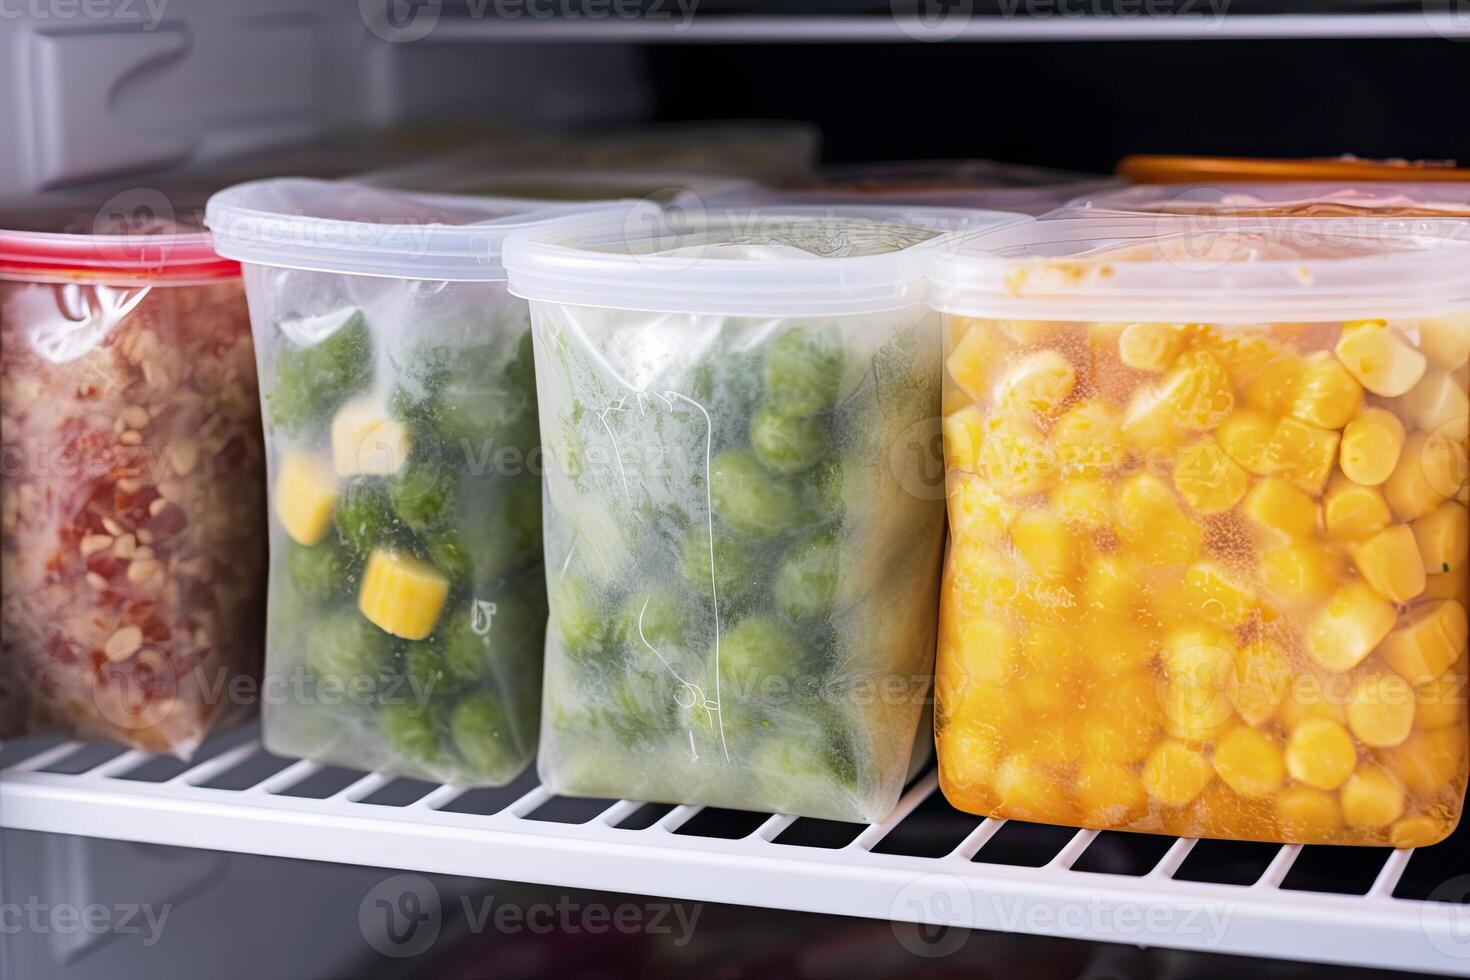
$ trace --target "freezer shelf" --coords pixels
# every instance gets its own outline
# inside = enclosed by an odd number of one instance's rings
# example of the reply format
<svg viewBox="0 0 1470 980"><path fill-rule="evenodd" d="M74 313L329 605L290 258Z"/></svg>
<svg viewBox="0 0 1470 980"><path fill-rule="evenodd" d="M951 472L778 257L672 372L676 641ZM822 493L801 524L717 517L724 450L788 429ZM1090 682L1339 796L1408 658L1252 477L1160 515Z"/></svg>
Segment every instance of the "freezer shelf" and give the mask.
<svg viewBox="0 0 1470 980"><path fill-rule="evenodd" d="M1322 858L1352 866L1362 888L1297 867L1304 848L1238 844L1233 856L1199 856L1229 845L1035 826L961 815L944 804L932 771L914 781L889 817L869 827L633 802L554 798L529 775L501 790L466 790L276 758L264 752L253 726L214 738L192 764L139 752L44 740L11 741L0 752L0 827L372 866L920 923L1012 931L1223 953L1470 975L1470 862L1457 866L1468 849L1456 838L1433 849L1431 898L1395 896L1413 851L1306 848ZM896 925L901 940L929 953L943 953L944 938Z"/></svg>

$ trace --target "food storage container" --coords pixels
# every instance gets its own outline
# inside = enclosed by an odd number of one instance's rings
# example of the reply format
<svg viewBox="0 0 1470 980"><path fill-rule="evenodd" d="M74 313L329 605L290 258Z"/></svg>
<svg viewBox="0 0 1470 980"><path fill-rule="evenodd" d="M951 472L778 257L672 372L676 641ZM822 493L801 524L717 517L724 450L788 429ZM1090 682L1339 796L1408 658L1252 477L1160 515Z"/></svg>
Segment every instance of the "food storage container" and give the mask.
<svg viewBox="0 0 1470 980"><path fill-rule="evenodd" d="M0 431L3 435L3 541L0 564L0 738L41 732L104 739L187 758L208 732L243 714L254 698L235 695L258 677L265 560L262 444L249 322L237 264L216 256L208 235L162 192L141 190L119 192L103 204L68 200L2 212L0 231Z"/></svg>
<svg viewBox="0 0 1470 980"><path fill-rule="evenodd" d="M1394 232L1381 221L1235 221L1202 232L1187 219L1054 219L972 240L934 264L932 299L945 316L946 378L944 436L951 538L942 593L936 719L941 785L951 802L973 813L1087 827L1284 842L1418 846L1443 839L1459 820L1466 778L1467 360L1470 356L1470 251L1462 242Z"/></svg>
<svg viewBox="0 0 1470 980"><path fill-rule="evenodd" d="M951 232L1023 219L984 211L816 209L684 213L648 223L575 218L514 236L505 247L511 290L531 301L543 444L547 451L546 536L550 607L539 772L545 787L559 793L715 805L847 820L877 820L891 809L905 780L930 684L943 513L937 460L930 456L940 393L938 318L923 304L923 263Z"/></svg>
<svg viewBox="0 0 1470 980"><path fill-rule="evenodd" d="M1262 217L1287 218L1372 217L1407 221L1426 219L1453 221L1454 226L1440 226L1434 235L1460 234L1470 238L1470 183L1301 181L1273 182L1256 181L1207 184L1160 184L1096 190L1074 199L1051 216L1091 216L1112 217L1141 214L1169 214L1194 215L1203 220L1212 217Z"/></svg>
<svg viewBox="0 0 1470 980"><path fill-rule="evenodd" d="M396 195L350 184L291 179L242 184L211 197L206 217L222 253L242 261L257 347L270 483L270 588L266 648L265 745L280 754L461 784L503 784L522 770L534 751L545 612L540 533L540 466L527 306L506 293L498 246L509 231L559 211L537 202Z"/></svg>
<svg viewBox="0 0 1470 980"><path fill-rule="evenodd" d="M631 168L536 168L487 166L471 161L448 157L404 168L371 173L360 179L360 183L401 191L523 198L569 202L591 202L615 200L644 200L665 205L702 202L715 196L735 193L755 185L747 179L689 172Z"/></svg>
<svg viewBox="0 0 1470 980"><path fill-rule="evenodd" d="M1293 159L1131 155L1123 158L1115 169L1119 176L1137 184L1189 184L1224 181L1338 181L1450 182L1470 180L1470 169L1456 167L1453 161L1372 160L1346 155L1341 157Z"/></svg>

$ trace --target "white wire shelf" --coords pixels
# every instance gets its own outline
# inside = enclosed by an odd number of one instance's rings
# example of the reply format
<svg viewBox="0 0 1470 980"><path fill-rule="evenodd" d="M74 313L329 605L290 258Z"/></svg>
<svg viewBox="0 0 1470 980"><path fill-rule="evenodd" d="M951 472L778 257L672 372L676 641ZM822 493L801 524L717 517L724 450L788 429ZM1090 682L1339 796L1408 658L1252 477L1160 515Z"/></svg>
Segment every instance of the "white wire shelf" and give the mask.
<svg viewBox="0 0 1470 980"><path fill-rule="evenodd" d="M528 774L509 788L490 790L440 786L271 757L251 727L214 738L191 765L142 752L43 740L11 741L0 751L0 827L304 859L939 925L1043 934L1141 945L1470 976L1470 863L1470 832L1419 854L1407 894L1403 885L1415 851L1228 844L1052 828L965 816L944 804L932 772L915 781L885 821L864 827L770 815L553 797Z"/></svg>

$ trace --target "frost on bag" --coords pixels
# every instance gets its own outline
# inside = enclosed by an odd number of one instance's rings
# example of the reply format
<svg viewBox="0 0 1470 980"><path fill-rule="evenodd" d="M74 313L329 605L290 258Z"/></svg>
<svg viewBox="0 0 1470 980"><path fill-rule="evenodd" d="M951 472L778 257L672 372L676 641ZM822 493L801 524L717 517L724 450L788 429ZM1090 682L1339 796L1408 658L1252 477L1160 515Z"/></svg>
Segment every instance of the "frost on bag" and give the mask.
<svg viewBox="0 0 1470 980"><path fill-rule="evenodd" d="M904 781L927 693L935 626L934 596L942 534L941 490L913 485L914 462L903 455L938 412L938 323L923 310L816 319L774 319L637 313L535 302L533 313L547 468L547 561L552 617L548 635L541 777L556 792L707 804L860 821L879 819L892 805Z"/></svg>
<svg viewBox="0 0 1470 980"><path fill-rule="evenodd" d="M527 308L497 284L433 282L313 273L246 265L257 330L271 473L271 564L267 680L264 739L273 752L465 785L505 783L522 770L534 752L546 608L540 545L540 489L535 389Z"/></svg>
<svg viewBox="0 0 1470 980"><path fill-rule="evenodd" d="M263 455L250 331L240 282L233 278L202 286L115 286L87 283L0 282L0 417L4 446L0 701L0 737L31 733L57 733L112 740L187 757L210 729L243 712L229 701L232 680L258 671L264 563Z"/></svg>

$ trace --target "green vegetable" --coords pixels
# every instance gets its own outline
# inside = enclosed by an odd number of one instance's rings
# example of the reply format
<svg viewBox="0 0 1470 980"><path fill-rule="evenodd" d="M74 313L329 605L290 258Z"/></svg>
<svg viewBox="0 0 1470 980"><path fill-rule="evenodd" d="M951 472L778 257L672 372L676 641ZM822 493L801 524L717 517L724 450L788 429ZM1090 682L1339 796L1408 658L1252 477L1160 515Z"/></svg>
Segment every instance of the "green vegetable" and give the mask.
<svg viewBox="0 0 1470 980"><path fill-rule="evenodd" d="M463 585L469 583L472 578L474 569L471 555L461 542L458 528L448 527L435 532L427 542L428 559L433 566L456 583Z"/></svg>
<svg viewBox="0 0 1470 980"><path fill-rule="evenodd" d="M757 561L749 548L734 536L717 530L713 540L713 578L721 602L739 602L754 589L760 572ZM709 528L695 526L687 535L681 547L679 568L682 578L692 590L702 596L709 596L711 591L711 544Z"/></svg>
<svg viewBox="0 0 1470 980"><path fill-rule="evenodd" d="M812 617L821 617L830 614L836 594L838 577L838 545L834 534L823 533L794 545L789 552L776 574L773 593L783 613L789 618L794 620Z"/></svg>
<svg viewBox="0 0 1470 980"><path fill-rule="evenodd" d="M793 327L766 347L765 374L767 396L789 414L799 416L816 415L830 410L835 404L842 380L843 358L841 347L822 342L811 330Z"/></svg>
<svg viewBox="0 0 1470 980"><path fill-rule="evenodd" d="M500 482L494 499L482 505L483 513L461 516L459 529L462 546L472 561L474 578L480 582L491 582L513 570L539 560L542 548L541 489L540 482L531 478Z"/></svg>
<svg viewBox="0 0 1470 980"><path fill-rule="evenodd" d="M419 767L432 770L442 763L442 749L438 722L427 705L419 704L410 699L397 703L380 705L378 719L380 733L387 744L398 756Z"/></svg>
<svg viewBox="0 0 1470 980"><path fill-rule="evenodd" d="M636 593L623 604L617 627L619 636L626 648L642 654L648 653L648 644L666 657L674 650L682 650L686 645L687 615L684 605L676 594L661 590Z"/></svg>
<svg viewBox="0 0 1470 980"><path fill-rule="evenodd" d="M389 544L403 537L384 482L380 477L356 478L346 485L340 496L333 517L338 533L344 543L357 555L365 558L375 546Z"/></svg>
<svg viewBox="0 0 1470 980"><path fill-rule="evenodd" d="M352 561L338 542L329 539L309 548L289 540L287 547L287 572L289 580L300 594L318 602L324 602L352 594Z"/></svg>
<svg viewBox="0 0 1470 980"><path fill-rule="evenodd" d="M579 657L597 657L608 651L608 624L605 616L598 607L591 586L583 579L569 572L557 583L551 603L551 616L565 651Z"/></svg>
<svg viewBox="0 0 1470 980"><path fill-rule="evenodd" d="M719 454L710 465L710 490L714 511L719 518L737 529L756 536L773 536L790 530L806 521L810 515L799 490L794 484L763 469L754 455L744 449L731 449Z"/></svg>
<svg viewBox="0 0 1470 980"><path fill-rule="evenodd" d="M787 685L800 676L804 657L801 642L791 629L774 617L756 613L740 621L725 632L718 649L719 678L722 704L732 696L741 701L773 696L784 697L788 692Z"/></svg>
<svg viewBox="0 0 1470 980"><path fill-rule="evenodd" d="M858 788L856 757L847 725L836 711L807 708L799 724L791 724L795 719L778 720L756 735L758 747L751 760L751 768L757 779L762 799L778 811L811 807L811 801L834 795L845 798L855 794Z"/></svg>
<svg viewBox="0 0 1470 980"><path fill-rule="evenodd" d="M268 397L272 422L283 429L294 432L310 422L322 420L340 401L369 384L373 369L373 343L371 333L360 310L350 310L341 325L322 341L310 347L298 348L286 341L276 359L274 384ZM303 328L300 332L311 334L311 328ZM335 318L343 314L326 314Z"/></svg>
<svg viewBox="0 0 1470 980"><path fill-rule="evenodd" d="M353 608L322 614L304 633L306 665L317 678L352 685L364 684L364 677L375 685L391 673L392 655L392 638L367 621Z"/></svg>
<svg viewBox="0 0 1470 980"><path fill-rule="evenodd" d="M752 420L750 434L751 444L757 458L768 468L778 473L795 474L808 469L819 461L827 448L826 424L818 418L785 414L777 404L769 402L758 410Z"/></svg>
<svg viewBox="0 0 1470 980"><path fill-rule="evenodd" d="M495 777L504 776L519 760L520 750L503 707L498 699L487 694L471 694L456 705L450 716L450 733L455 747L477 775Z"/></svg>
<svg viewBox="0 0 1470 980"><path fill-rule="evenodd" d="M411 686L411 693L423 692L427 696L437 696L456 692L464 688L467 678L453 670L445 650L436 642L426 640L410 643L404 658L404 673Z"/></svg>
<svg viewBox="0 0 1470 980"><path fill-rule="evenodd" d="M424 532L447 521L452 514L458 483L455 474L435 461L419 461L409 463L390 479L388 491L393 510L406 525L416 531Z"/></svg>

